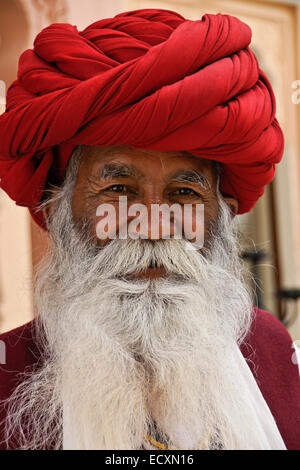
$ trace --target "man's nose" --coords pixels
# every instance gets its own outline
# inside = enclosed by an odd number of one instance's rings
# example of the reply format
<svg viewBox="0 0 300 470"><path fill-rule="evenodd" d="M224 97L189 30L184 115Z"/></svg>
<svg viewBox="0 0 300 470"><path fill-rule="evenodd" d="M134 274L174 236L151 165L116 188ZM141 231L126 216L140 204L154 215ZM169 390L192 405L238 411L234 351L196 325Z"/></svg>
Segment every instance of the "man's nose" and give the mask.
<svg viewBox="0 0 300 470"><path fill-rule="evenodd" d="M143 198L140 204L139 219L140 223L136 230L140 238L152 240L166 239L173 238L175 233L176 228L181 222L181 220L176 220L176 214L171 210L172 203L164 199L162 195L155 195L155 196ZM130 221L129 226L130 228Z"/></svg>

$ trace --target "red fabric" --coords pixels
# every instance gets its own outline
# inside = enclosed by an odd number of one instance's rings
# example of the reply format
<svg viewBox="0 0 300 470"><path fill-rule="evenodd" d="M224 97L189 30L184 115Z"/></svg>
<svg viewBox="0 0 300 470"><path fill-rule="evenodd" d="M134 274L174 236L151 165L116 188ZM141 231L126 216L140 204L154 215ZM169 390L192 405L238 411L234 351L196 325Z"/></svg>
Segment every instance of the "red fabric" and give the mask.
<svg viewBox="0 0 300 470"><path fill-rule="evenodd" d="M271 86L249 47L251 39L251 28L233 16L207 14L197 21L187 20L177 13L166 10L147 9L128 12L94 23L81 32L69 24L53 24L43 30L36 38L33 50L26 50L20 58L18 78L7 91L7 111L0 118L0 168L1 186L17 204L28 206L38 222L43 225L42 214L34 211L49 183L58 183L62 181L68 159L76 145L126 145L157 150L185 150L197 156L222 162L224 169L221 184L222 191L237 198L239 202L239 214L249 211L264 192L264 187L274 178L275 164L280 161L283 151L283 135L275 116L275 100Z"/></svg>
<svg viewBox="0 0 300 470"><path fill-rule="evenodd" d="M300 450L300 378L297 365L293 363L292 358L293 351L291 338L284 326L269 313L256 309L254 321L250 333L241 348L242 352L275 419L280 432L288 450ZM34 321L1 336L0 340L5 341L7 353L7 364L0 367L0 400L9 397L19 380L18 373L24 372L25 368L36 366L40 357L33 332ZM0 420L5 419L5 411L1 408ZM3 428L0 427L0 441L3 440ZM11 442L9 448L16 448L16 444ZM6 449L5 445L0 443L0 449Z"/></svg>

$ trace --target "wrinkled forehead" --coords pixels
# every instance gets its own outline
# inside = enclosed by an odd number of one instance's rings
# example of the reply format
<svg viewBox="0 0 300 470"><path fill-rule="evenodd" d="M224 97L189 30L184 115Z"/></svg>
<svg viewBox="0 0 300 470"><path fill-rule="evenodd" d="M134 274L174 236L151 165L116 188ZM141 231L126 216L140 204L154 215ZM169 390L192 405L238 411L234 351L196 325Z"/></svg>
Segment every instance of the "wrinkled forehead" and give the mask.
<svg viewBox="0 0 300 470"><path fill-rule="evenodd" d="M161 151L149 149L143 149L122 145L124 146L109 146L105 147L95 146L81 146L80 173L83 177L91 175L96 176L100 176L105 174L110 171L117 176L118 172L133 177L141 178L145 176L156 178L172 176L182 173L194 172L202 173L212 183L216 181L220 172L220 166L217 162L203 158L197 157L186 151Z"/></svg>

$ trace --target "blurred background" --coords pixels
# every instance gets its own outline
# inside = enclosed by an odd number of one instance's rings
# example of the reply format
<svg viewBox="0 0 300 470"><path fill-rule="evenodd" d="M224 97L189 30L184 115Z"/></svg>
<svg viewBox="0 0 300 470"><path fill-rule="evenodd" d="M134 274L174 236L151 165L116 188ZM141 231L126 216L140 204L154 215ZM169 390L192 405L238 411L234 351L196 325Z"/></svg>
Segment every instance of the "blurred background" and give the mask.
<svg viewBox="0 0 300 470"><path fill-rule="evenodd" d="M300 105L292 102L292 83L300 79L300 0L289 1L275 0L170 0L166 1L138 0L61 0L0 0L0 114L5 108L5 91L16 77L18 58L21 52L32 47L33 39L42 28L54 22L65 22L77 25L79 30L97 20L112 16L123 11L144 8L163 8L177 11L187 18L196 20L206 13L223 13L236 16L250 25L253 31L252 48L272 85L277 99L277 117L284 131L286 142L284 159L278 167L275 179L252 212L239 217L243 248L242 257L254 276L254 304L270 311L287 326L294 340L300 340ZM34 315L32 288L32 275L47 246L47 236L31 219L27 209L18 207L1 190L0 195L0 332L7 331L32 319Z"/></svg>

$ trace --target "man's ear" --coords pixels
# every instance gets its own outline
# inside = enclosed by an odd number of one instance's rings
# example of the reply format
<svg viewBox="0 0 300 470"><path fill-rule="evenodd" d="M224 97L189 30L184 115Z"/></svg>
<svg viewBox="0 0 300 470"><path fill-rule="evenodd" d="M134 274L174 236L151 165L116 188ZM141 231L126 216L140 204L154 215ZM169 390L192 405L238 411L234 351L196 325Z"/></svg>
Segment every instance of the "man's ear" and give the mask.
<svg viewBox="0 0 300 470"><path fill-rule="evenodd" d="M231 197L223 196L223 198L225 202L229 207L231 211L233 217L235 217L237 215L239 207L238 201L235 198Z"/></svg>
<svg viewBox="0 0 300 470"><path fill-rule="evenodd" d="M49 220L53 211L53 209L51 209L52 203L50 203L48 204L42 208L42 210L43 216L46 222L48 223Z"/></svg>
<svg viewBox="0 0 300 470"><path fill-rule="evenodd" d="M47 221L52 217L57 201L55 199L51 201L44 206L43 205L42 211L44 219ZM51 189L51 194L50 199L55 198L56 195L60 189L60 188L56 186L52 186Z"/></svg>

